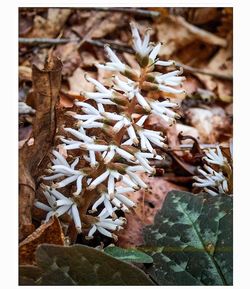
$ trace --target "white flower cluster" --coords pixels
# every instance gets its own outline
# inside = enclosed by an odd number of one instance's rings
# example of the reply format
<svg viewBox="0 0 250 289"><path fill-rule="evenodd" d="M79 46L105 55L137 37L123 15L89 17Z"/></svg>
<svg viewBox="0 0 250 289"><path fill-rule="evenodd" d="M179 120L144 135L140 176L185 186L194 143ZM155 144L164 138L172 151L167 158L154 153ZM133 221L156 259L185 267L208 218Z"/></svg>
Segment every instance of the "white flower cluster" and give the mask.
<svg viewBox="0 0 250 289"><path fill-rule="evenodd" d="M133 44L141 70L137 71L121 62L108 45L105 49L110 61L102 65L96 65L100 68L113 71L117 73L112 79L114 84L111 88L107 88L95 79L86 76L87 80L95 86L95 92L82 92L87 101L76 101L75 105L81 109L82 113L70 112L66 114L77 120L76 128L64 128L65 132L74 138L61 138L65 152L79 150L83 153L70 164L57 150L53 151L54 159L49 171L52 175L42 178L46 181L57 181L49 186L52 188L44 192L50 207L36 201L36 206L48 212L47 219L54 214L59 216L67 212L72 218L78 231L82 230L81 218L78 205L73 198L79 198L88 192L96 191L100 195L93 200L89 213L94 213L104 208L96 218L96 223L91 223L87 238L92 238L93 234L97 231L106 236L117 239L112 232L121 229L125 222L125 218L117 218L115 211L120 210L127 212L137 205L125 195L141 188L147 189L147 184L139 177L138 172L145 172L152 174L156 171L150 163L150 159L162 159L155 149L166 147L165 140L160 131L154 131L143 127L150 114L162 117L168 124L172 124L180 116L173 110L179 106L169 100L162 101L146 96L145 91L156 90L175 94L184 92L185 90L173 87L180 86L184 78L180 76L182 70L177 70L163 74L153 71L156 65L169 66L173 65L174 61L161 61L156 58L161 46L161 42L154 46L149 40L149 30L142 41L135 24L131 24ZM71 198L67 198L56 190L70 185L74 184L76 189ZM88 164L88 170L79 166L81 160ZM102 136L103 132L107 136L105 140ZM102 134L96 133L96 129L102 132Z"/></svg>
<svg viewBox="0 0 250 289"><path fill-rule="evenodd" d="M193 178L196 182L192 186L202 188L206 192L213 196L220 194L229 194L228 177L229 176L225 176L224 168L231 168L227 160L223 155L219 146L217 146L215 150L210 148L205 154L204 160L208 163L206 164L204 165L204 169L198 169L199 174L200 172L201 177L195 176ZM213 165L220 167L218 172L207 164Z"/></svg>

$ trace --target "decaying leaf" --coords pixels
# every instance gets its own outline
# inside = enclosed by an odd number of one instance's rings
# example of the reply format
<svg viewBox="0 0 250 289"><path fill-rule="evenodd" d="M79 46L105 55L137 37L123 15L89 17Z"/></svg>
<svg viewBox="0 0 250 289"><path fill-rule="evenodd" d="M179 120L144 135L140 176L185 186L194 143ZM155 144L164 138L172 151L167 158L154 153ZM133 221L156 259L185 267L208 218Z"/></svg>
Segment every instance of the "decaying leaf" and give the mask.
<svg viewBox="0 0 250 289"><path fill-rule="evenodd" d="M226 40L215 35L205 30L199 28L193 25L186 22L184 18L180 16L169 15L166 19L167 24L164 22L157 25L157 35L160 40L164 42L164 46L160 52L159 55L166 58L170 57L173 53L182 48L190 44L195 40L198 40L210 44L225 47L227 44Z"/></svg>
<svg viewBox="0 0 250 289"><path fill-rule="evenodd" d="M94 91L94 85L86 80L85 76L86 72L82 69L81 68L77 68L74 72L72 76L68 78L68 79L70 90L75 92L79 93L82 91L90 91L88 92ZM92 72L92 74L88 72L88 76L94 76Z"/></svg>
<svg viewBox="0 0 250 289"><path fill-rule="evenodd" d="M28 33L27 37L41 38L43 37L45 38L56 37L57 35L61 30L64 24L68 18L71 12L71 9L49 8L48 11L47 19L44 18L38 15L34 17L34 22L32 30Z"/></svg>
<svg viewBox="0 0 250 289"><path fill-rule="evenodd" d="M202 108L192 108L188 109L185 113L188 124L189 123L198 130L201 143L216 143L216 141L222 137L224 133L229 133L231 128L231 121L222 108L218 106L214 106L210 109Z"/></svg>
<svg viewBox="0 0 250 289"><path fill-rule="evenodd" d="M45 65L45 69L41 70L34 65L32 71L32 79L34 92L36 96L36 115L33 125L33 129L31 137L34 139L33 145L29 146L28 141L24 144L19 153L19 230L19 237L21 241L35 230L31 219L31 210L35 197L36 185L34 177L39 173L38 167L50 149L54 140L55 126L55 112L54 110L60 88L62 63L57 59L54 58L49 60Z"/></svg>
<svg viewBox="0 0 250 289"><path fill-rule="evenodd" d="M142 233L144 226L154 223L154 218L156 214L161 207L164 200L168 192L174 189L181 190L185 189L185 188L174 184L166 180L161 177L147 177L146 175L142 177L145 183L147 183L150 189L148 190L140 190L126 195L137 204L137 208L132 213L126 214L127 224L124 230L118 232L119 238L117 244L122 247L126 248L139 246L139 245L143 244L143 238Z"/></svg>
<svg viewBox="0 0 250 289"><path fill-rule="evenodd" d="M20 243L19 248L19 263L20 265L31 264L29 265L34 264L36 263L35 258L35 252L38 246L45 243L49 244L64 245L64 237L60 223L57 217L52 217L48 222L43 224L39 227L30 235L24 240Z"/></svg>

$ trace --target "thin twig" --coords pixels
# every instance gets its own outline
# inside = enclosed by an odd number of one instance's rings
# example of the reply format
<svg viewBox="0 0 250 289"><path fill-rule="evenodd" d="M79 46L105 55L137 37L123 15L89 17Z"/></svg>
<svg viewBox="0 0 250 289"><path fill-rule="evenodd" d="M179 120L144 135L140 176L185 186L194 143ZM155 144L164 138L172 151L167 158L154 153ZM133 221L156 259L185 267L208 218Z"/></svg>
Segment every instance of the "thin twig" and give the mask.
<svg viewBox="0 0 250 289"><path fill-rule="evenodd" d="M133 8L115 7L93 7L91 8L85 7L84 10L91 10L106 11L111 12L109 11L117 12L128 13L136 15L147 16L152 17L156 17L160 16L160 12L156 11L152 11L138 8Z"/></svg>
<svg viewBox="0 0 250 289"><path fill-rule="evenodd" d="M56 45L65 44L71 42L79 43L82 40L78 38L73 39L69 39L61 38L62 39L56 38L19 38L19 44L30 45L30 46L43 45ZM124 44L119 44L115 42L108 40L100 40L86 39L85 42L95 46L102 47L103 47L107 44L111 45L113 49L118 51L130 53L131 53L132 55L133 51L129 46L122 45Z"/></svg>
<svg viewBox="0 0 250 289"><path fill-rule="evenodd" d="M73 39L55 38L19 38L19 44L31 45L33 46L43 44L47 44L51 45L58 44L65 44L71 42L79 42L79 39Z"/></svg>
<svg viewBox="0 0 250 289"><path fill-rule="evenodd" d="M178 147L174 148L168 148L165 150L172 151L180 151L190 149L193 147L193 144L182 144ZM200 148L203 149L213 149L217 148L218 144L199 144ZM223 145L223 146L220 147L224 148L229 148L229 146Z"/></svg>
<svg viewBox="0 0 250 289"><path fill-rule="evenodd" d="M195 73L207 75L211 76L225 80L229 80L231 81L233 80L233 76L231 75L218 73L210 71L192 67L179 62L178 63L177 61L176 66L182 67L184 70Z"/></svg>
<svg viewBox="0 0 250 289"><path fill-rule="evenodd" d="M75 42L77 43L81 41L82 40L78 38L72 39L67 39L63 38L59 39L47 38L19 38L19 43L22 44L35 46L36 45L46 44L50 45L59 44L63 44L71 42ZM100 47L105 47L103 46L107 44L111 45L114 50L122 52L125 52L133 54L133 50L128 46L123 44L119 44L115 42L107 40L90 40L86 39L85 42L92 45ZM177 62L176 65L182 67L187 71L200 74L212 76L221 79L233 81L233 76L219 73L217 73L210 71L192 67L179 62Z"/></svg>
<svg viewBox="0 0 250 289"><path fill-rule="evenodd" d="M223 47L226 47L227 45L227 40L218 36L214 34L189 23L182 17L180 16L169 16L170 20L171 18L174 23L177 23L181 25L186 28L186 29L198 39L199 39L204 42L209 44L216 45Z"/></svg>

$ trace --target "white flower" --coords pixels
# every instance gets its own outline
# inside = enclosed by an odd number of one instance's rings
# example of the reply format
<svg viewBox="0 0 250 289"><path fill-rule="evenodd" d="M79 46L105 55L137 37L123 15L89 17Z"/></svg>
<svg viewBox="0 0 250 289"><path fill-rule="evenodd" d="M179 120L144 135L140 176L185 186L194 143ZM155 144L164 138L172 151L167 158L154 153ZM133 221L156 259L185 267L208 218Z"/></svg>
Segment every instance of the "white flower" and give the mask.
<svg viewBox="0 0 250 289"><path fill-rule="evenodd" d="M48 212L46 218L45 222L46 222L54 215L58 216L59 217L65 213L69 214L72 218L75 224L76 229L78 233L81 233L82 228L80 216L78 211L77 204L72 200L74 199L68 198L66 197L56 190L55 189L44 186L47 189L43 192L50 206L50 207L40 202L36 201L34 205L38 208L42 209Z"/></svg>
<svg viewBox="0 0 250 289"><path fill-rule="evenodd" d="M67 145L63 147L67 150L72 149L77 149L81 147L81 145L86 144L93 144L95 140L95 139L93 136L92 138L87 136L85 131L83 127L81 126L80 126L78 131L71 128L64 128L64 130L70 133L82 141L82 142L75 141L71 141L67 147ZM90 166L93 167L97 166L98 162L96 160L95 151L93 150L89 150L89 158L85 157L86 160L90 162ZM66 143L68 142L64 139L61 140ZM71 145L75 144L74 145L74 146Z"/></svg>
<svg viewBox="0 0 250 289"><path fill-rule="evenodd" d="M66 186L76 181L77 191L73 194L78 195L81 193L82 189L82 180L84 176L86 176L84 173L78 170L75 170L75 167L79 161L79 158L76 158L73 163L69 165L65 158L58 152L54 150L53 151L53 155L56 157L52 161L54 165L51 168L50 172L54 174L54 175L46 177L43 177L43 179L48 181L56 179L63 177L67 177L65 179L59 182L52 185L55 188L61 188Z"/></svg>
<svg viewBox="0 0 250 289"><path fill-rule="evenodd" d="M156 65L165 66L170 66L175 65L175 61L171 60L167 61L161 61L159 60L155 62Z"/></svg>
<svg viewBox="0 0 250 289"><path fill-rule="evenodd" d="M94 100L98 103L109 105L115 105L115 103L111 100L113 97L113 92L115 92L111 89L108 89L104 87L101 83L91 77L85 76L86 80L90 82L95 85L97 92L81 92L81 94L89 99L93 99Z"/></svg>
<svg viewBox="0 0 250 289"><path fill-rule="evenodd" d="M160 101L150 101L150 105L152 109L151 111L152 113L161 117L169 124L173 124L175 122L175 118L179 118L179 115L170 109L168 108L176 108L179 106L175 103L172 103L168 101L158 102Z"/></svg>
<svg viewBox="0 0 250 289"><path fill-rule="evenodd" d="M161 43L158 43L153 49L149 55L149 57L153 63L155 60L155 59L159 52L161 47Z"/></svg>
<svg viewBox="0 0 250 289"><path fill-rule="evenodd" d="M114 78L114 82L120 90L122 90L128 98L130 101L133 98L138 90L137 85L137 83L133 81L128 79L128 81L127 82L120 80L118 76L115 76Z"/></svg>
<svg viewBox="0 0 250 289"><path fill-rule="evenodd" d="M221 166L223 166L228 163L226 158L223 155L219 146L217 146L216 149L216 151L212 149L210 149L204 154L206 154L206 158L205 156L204 159L207 163L215 164Z"/></svg>
<svg viewBox="0 0 250 289"><path fill-rule="evenodd" d="M133 47L136 52L142 57L143 57L149 54L153 47L150 43L149 45L150 35L150 29L147 29L145 33L145 35L143 41L142 40L140 36L137 28L134 23L130 23L132 33L133 41Z"/></svg>
<svg viewBox="0 0 250 289"><path fill-rule="evenodd" d="M132 143L137 144L139 143L139 141L136 135L135 130L132 124L132 121L126 117L124 116L120 116L120 120L113 126L113 130L116 134L117 133L124 127L126 127L126 130L128 134L129 138L130 139Z"/></svg>
<svg viewBox="0 0 250 289"><path fill-rule="evenodd" d="M103 65L99 64L95 65L99 68L111 71L118 71L122 73L124 73L126 69L126 65L122 63L116 55L110 48L107 44L104 48L111 62L107 62Z"/></svg>
<svg viewBox="0 0 250 289"><path fill-rule="evenodd" d="M182 70L176 70L168 73L155 76L156 81L160 84L168 85L173 86L177 86L181 85L183 80L186 78L184 77L179 76L182 72Z"/></svg>
<svg viewBox="0 0 250 289"><path fill-rule="evenodd" d="M105 125L101 122L96 122L98 121L102 121L106 118L102 116L102 112L104 112L104 108L102 104L100 103L96 104L98 105L98 109L97 109L93 106L87 103L83 102L76 101L75 103L76 105L81 107L82 111L86 114L82 115L75 113L77 112L72 112L70 111L65 114L71 116L74 118L79 120L79 124L81 127L86 129L91 128L101 128Z"/></svg>
<svg viewBox="0 0 250 289"><path fill-rule="evenodd" d="M144 153L140 151L138 151L135 155L137 159L137 163L141 164L141 166L143 166L148 173L154 173L155 171L155 169L149 164L148 159L149 158L157 159L158 160L162 160L163 158L159 155L158 155L151 153Z"/></svg>
<svg viewBox="0 0 250 289"><path fill-rule="evenodd" d="M205 178L201 178L197 176L192 177L196 181L198 182L194 183L193 182L193 186L203 188L204 190L212 195L217 195L218 193L223 194L228 192L228 185L226 177L224 176L222 172L217 172L210 167L206 165L203 166L205 170L199 169L198 168L199 173ZM207 188L211 186L211 189Z"/></svg>
<svg viewBox="0 0 250 289"><path fill-rule="evenodd" d="M158 131L154 131L146 129L142 129L138 130L137 128L137 132L140 137L140 142L141 150L144 151L149 151L152 153L156 154L156 152L153 148L151 144L151 143L159 147L161 147L163 148L168 146L163 142L165 140L164 139L161 135L162 133ZM144 123L148 116L142 116L136 123L138 126L142 127Z"/></svg>
<svg viewBox="0 0 250 289"><path fill-rule="evenodd" d="M120 181L124 184L135 189L139 189L138 185L134 182L128 177L119 173L119 172L115 170L107 169L107 170L91 182L89 188L91 190L95 189L96 187L107 179L108 179L108 194L110 195L114 194L115 186L115 180Z"/></svg>
<svg viewBox="0 0 250 289"><path fill-rule="evenodd" d="M93 223L89 231L88 236L86 236L86 239L92 239L95 232L98 231L103 235L115 239L113 240L117 240L117 236L114 234L110 232L115 231L117 231L124 228L122 227L126 222L127 221L123 218L118 218L114 220L112 218L108 218L109 214L107 210L105 209L98 215L97 220L97 221L94 225Z"/></svg>

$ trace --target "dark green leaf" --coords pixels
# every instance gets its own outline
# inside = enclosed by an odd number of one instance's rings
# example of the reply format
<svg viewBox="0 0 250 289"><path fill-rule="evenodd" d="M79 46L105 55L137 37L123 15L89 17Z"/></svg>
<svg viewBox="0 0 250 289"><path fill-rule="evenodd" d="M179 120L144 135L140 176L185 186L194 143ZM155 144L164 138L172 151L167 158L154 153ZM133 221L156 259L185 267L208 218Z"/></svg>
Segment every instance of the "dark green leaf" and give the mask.
<svg viewBox="0 0 250 289"><path fill-rule="evenodd" d="M152 257L146 254L141 251L134 249L124 249L119 247L113 246L108 247L104 248L104 252L120 260L127 261L127 262L146 263L152 263L153 261Z"/></svg>
<svg viewBox="0 0 250 289"><path fill-rule="evenodd" d="M41 276L41 271L37 266L29 265L23 265L19 266L19 285L36 285L36 282L40 282L38 281Z"/></svg>
<svg viewBox="0 0 250 289"><path fill-rule="evenodd" d="M81 245L76 245L68 247L53 245L47 245L43 244L38 247L36 254L37 267L42 271L41 278L37 279L36 285L155 285L142 270L131 264L121 261L93 248ZM22 276L23 281L26 276Z"/></svg>
<svg viewBox="0 0 250 289"><path fill-rule="evenodd" d="M146 227L144 231L144 237L146 245L144 250L152 256L154 260L154 264L149 270L150 275L155 281L161 285L232 285L233 281L232 228L232 198L224 195L212 197L207 194L194 195L190 193L185 192L171 191L167 196L161 210L156 216L154 225Z"/></svg>

